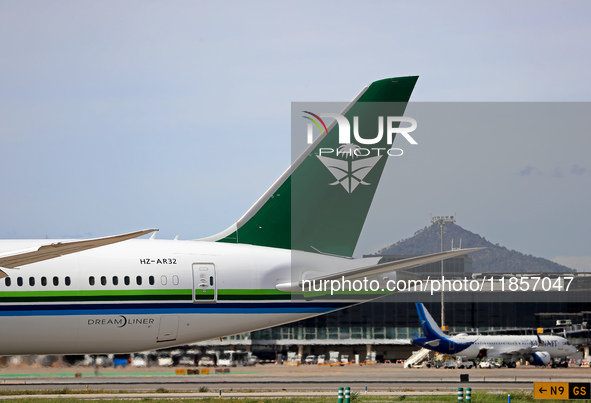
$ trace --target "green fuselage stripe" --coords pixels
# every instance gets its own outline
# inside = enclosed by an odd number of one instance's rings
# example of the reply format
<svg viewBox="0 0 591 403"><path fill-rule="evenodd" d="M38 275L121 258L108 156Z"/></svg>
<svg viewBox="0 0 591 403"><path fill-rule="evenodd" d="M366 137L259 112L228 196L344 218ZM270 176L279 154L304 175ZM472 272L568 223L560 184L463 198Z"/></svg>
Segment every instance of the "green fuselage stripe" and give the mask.
<svg viewBox="0 0 591 403"><path fill-rule="evenodd" d="M137 290L92 290L50 291L0 291L0 303L17 302L64 302L83 301L87 302L98 301L152 301L156 300L181 301L191 301L193 297L191 289L171 289ZM281 292L274 289L224 289L218 290L217 299L230 301L247 300L288 300L292 297L290 293ZM215 298L212 288L203 293L202 289L196 289L195 297L198 300Z"/></svg>
<svg viewBox="0 0 591 403"><path fill-rule="evenodd" d="M218 290L218 300L287 300L291 299L291 294L273 289L225 289L223 290Z"/></svg>
<svg viewBox="0 0 591 403"><path fill-rule="evenodd" d="M0 292L0 302L62 302L85 301L131 301L146 300L150 301L157 300L192 300L191 289L167 289L165 290L83 290L61 291L6 291Z"/></svg>

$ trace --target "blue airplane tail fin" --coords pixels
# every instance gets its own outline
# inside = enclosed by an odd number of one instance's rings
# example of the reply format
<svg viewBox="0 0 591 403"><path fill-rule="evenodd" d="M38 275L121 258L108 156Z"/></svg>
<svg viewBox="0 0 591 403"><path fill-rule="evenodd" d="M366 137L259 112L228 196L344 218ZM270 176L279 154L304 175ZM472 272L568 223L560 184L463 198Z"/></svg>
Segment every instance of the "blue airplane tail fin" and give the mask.
<svg viewBox="0 0 591 403"><path fill-rule="evenodd" d="M433 318L421 302L415 304L418 313L421 325L425 338L430 340L435 339L446 338L446 336L439 327Z"/></svg>
<svg viewBox="0 0 591 403"><path fill-rule="evenodd" d="M467 342L457 341L452 337L447 336L438 326L436 322L422 303L415 303L423 332L425 337L413 339L412 343L418 346L424 347L431 350L450 355L455 355L470 346L473 342L465 341Z"/></svg>

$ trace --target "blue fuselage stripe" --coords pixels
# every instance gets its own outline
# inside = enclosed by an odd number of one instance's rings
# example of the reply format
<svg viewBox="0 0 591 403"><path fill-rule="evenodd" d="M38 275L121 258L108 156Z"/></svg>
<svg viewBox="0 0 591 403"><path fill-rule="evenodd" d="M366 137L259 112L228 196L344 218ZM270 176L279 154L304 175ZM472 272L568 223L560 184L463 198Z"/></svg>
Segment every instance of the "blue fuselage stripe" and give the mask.
<svg viewBox="0 0 591 403"><path fill-rule="evenodd" d="M221 303L208 304L166 303L102 304L54 304L48 305L34 304L4 305L0 306L0 316L35 316L84 315L159 314L253 314L324 313L343 308L350 305L346 303Z"/></svg>

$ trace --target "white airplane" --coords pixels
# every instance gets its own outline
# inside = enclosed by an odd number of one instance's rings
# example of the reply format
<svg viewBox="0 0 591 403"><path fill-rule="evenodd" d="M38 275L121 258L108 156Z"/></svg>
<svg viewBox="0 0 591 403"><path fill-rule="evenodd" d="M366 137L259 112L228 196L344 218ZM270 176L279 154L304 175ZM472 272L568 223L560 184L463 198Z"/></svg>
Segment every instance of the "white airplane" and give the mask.
<svg viewBox="0 0 591 403"><path fill-rule="evenodd" d="M515 368L516 362L523 358L527 359L532 364L545 366L551 363L553 358L564 358L577 352L577 348L571 345L566 338L558 336L544 336L482 335L474 335L460 334L453 336L449 336L443 333L422 303L415 303L418 313L424 337L413 339L412 344L444 354L467 359L500 358L509 368Z"/></svg>
<svg viewBox="0 0 591 403"><path fill-rule="evenodd" d="M237 222L225 231L206 239L185 241L176 240L132 239L156 231L151 229L112 237L87 240L0 240L0 355L39 354L90 354L135 352L186 344L270 327L338 310L386 294L385 282L397 279L394 270L406 269L470 252L475 249L456 250L378 265L378 258L351 259L391 147L392 132L396 133L396 124L387 128L388 135L383 135L384 116L401 116L418 77L402 77L376 81L362 91L342 114L354 126L356 135L349 144L342 144L336 121L327 129L319 114L303 110L307 119L318 118L325 130L288 169ZM358 133L380 132L369 147L358 139ZM371 292L356 292L361 280L374 281ZM347 281L354 281L354 289L333 293L333 284L347 286ZM305 289L305 282L312 280L325 287L324 291ZM350 150L329 156L327 150Z"/></svg>

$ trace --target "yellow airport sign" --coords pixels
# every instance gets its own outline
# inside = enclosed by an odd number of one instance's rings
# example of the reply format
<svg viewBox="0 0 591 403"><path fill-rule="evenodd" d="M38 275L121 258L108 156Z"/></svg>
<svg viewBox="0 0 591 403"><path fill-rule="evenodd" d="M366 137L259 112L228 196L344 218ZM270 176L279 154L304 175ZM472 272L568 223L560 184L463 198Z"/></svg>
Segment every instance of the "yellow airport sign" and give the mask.
<svg viewBox="0 0 591 403"><path fill-rule="evenodd" d="M569 399L569 382L534 382L534 399Z"/></svg>
<svg viewBox="0 0 591 403"><path fill-rule="evenodd" d="M587 399L591 399L591 383L579 382L534 382L534 399L561 399L566 400Z"/></svg>

